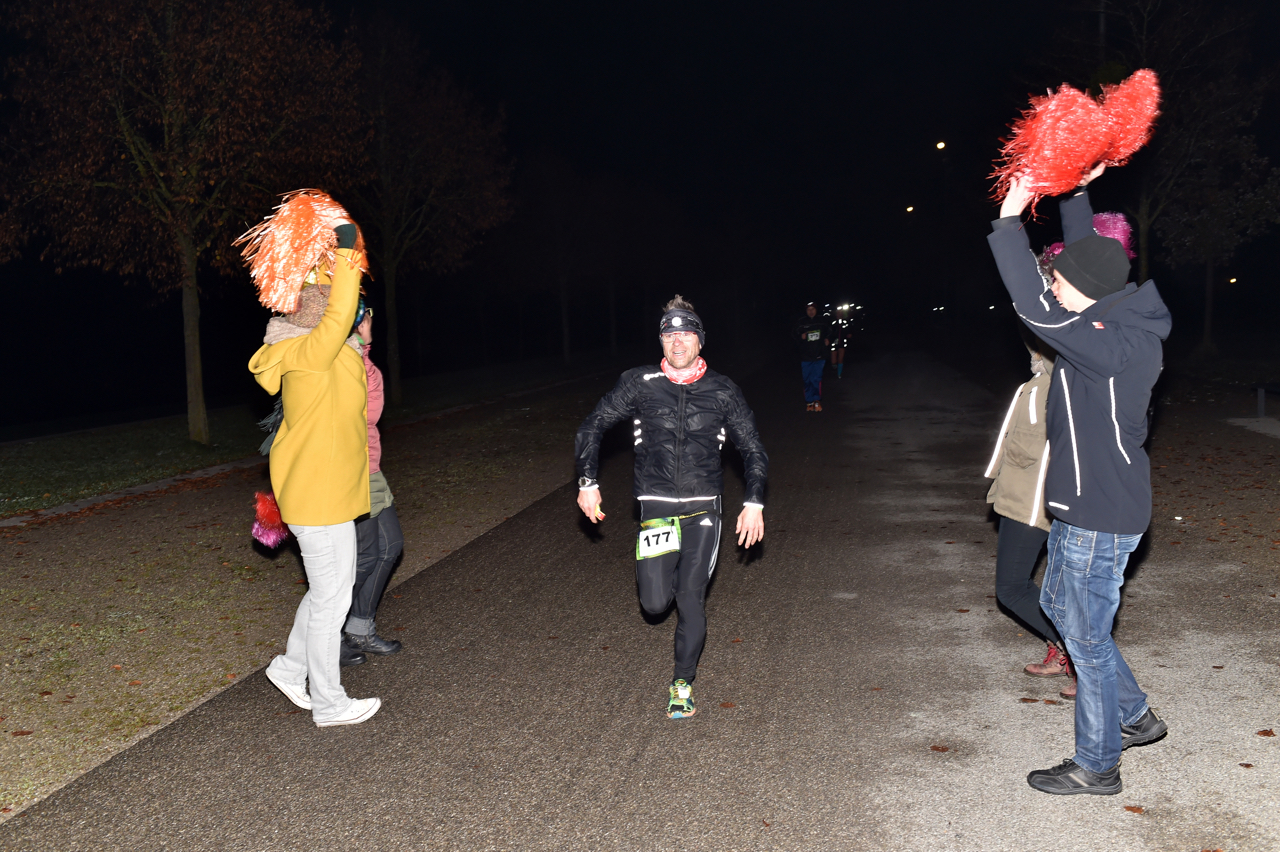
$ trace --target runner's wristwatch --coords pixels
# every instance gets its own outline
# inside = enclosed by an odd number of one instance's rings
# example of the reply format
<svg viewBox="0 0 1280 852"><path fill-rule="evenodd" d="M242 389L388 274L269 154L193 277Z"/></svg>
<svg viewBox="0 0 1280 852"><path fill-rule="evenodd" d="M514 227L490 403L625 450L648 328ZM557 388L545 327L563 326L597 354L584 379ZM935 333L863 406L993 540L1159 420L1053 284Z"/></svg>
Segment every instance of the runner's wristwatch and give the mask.
<svg viewBox="0 0 1280 852"><path fill-rule="evenodd" d="M589 488L598 485L597 479L583 476L578 478L578 487L581 489Z"/></svg>

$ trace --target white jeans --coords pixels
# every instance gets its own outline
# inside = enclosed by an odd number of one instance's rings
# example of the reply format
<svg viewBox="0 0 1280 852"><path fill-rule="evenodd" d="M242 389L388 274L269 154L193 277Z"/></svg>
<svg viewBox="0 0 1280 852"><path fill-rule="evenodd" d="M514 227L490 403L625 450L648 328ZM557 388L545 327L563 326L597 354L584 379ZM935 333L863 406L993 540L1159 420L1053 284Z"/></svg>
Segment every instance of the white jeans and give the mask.
<svg viewBox="0 0 1280 852"><path fill-rule="evenodd" d="M274 657L268 668L277 679L301 686L308 681L314 721L335 719L347 710L351 702L340 682L339 652L342 627L351 604L357 557L357 541L354 521L326 526L288 525L299 542L309 587L297 610L285 654Z"/></svg>

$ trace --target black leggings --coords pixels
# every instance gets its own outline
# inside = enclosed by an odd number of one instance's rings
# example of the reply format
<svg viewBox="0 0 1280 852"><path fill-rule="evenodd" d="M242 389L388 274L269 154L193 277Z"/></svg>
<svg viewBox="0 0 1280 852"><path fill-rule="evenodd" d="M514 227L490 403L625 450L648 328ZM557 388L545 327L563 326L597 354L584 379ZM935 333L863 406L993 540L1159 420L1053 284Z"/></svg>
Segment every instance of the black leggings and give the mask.
<svg viewBox="0 0 1280 852"><path fill-rule="evenodd" d="M996 579L996 592L999 602L1009 609L1033 632L1046 641L1058 643L1060 636L1040 607L1040 590L1033 580L1036 564L1048 538L1048 532L1002 516L999 521Z"/></svg>
<svg viewBox="0 0 1280 852"><path fill-rule="evenodd" d="M636 577L640 604L647 613L655 615L665 612L674 600L678 610L678 623L675 634L673 679L694 680L700 655L705 644L707 625L704 604L706 589L715 566L721 532L720 498L697 503L669 503L657 501L641 501L642 520L668 516L690 516L681 518L681 546L679 551L636 560Z"/></svg>

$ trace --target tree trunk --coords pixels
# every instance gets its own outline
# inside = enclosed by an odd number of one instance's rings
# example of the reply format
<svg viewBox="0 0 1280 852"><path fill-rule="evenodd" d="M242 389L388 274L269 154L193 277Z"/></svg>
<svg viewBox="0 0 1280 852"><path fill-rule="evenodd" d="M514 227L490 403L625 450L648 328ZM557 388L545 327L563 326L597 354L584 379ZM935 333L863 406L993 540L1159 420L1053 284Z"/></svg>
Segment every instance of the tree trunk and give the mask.
<svg viewBox="0 0 1280 852"><path fill-rule="evenodd" d="M1215 264L1210 260L1206 265L1205 294L1202 338L1199 348L1205 354L1213 353L1215 349L1212 336L1214 278Z"/></svg>
<svg viewBox="0 0 1280 852"><path fill-rule="evenodd" d="M194 249L190 245L180 242L183 264L182 301L185 366L187 393L187 409L189 436L192 441L207 445L211 443L211 435L203 390L202 363L200 341L200 308L196 272L196 258Z"/></svg>
<svg viewBox="0 0 1280 852"><path fill-rule="evenodd" d="M562 331L562 353L563 361L566 366L571 364L569 297L568 281L567 276L561 275L559 282L559 294Z"/></svg>
<svg viewBox="0 0 1280 852"><path fill-rule="evenodd" d="M384 300L387 317L381 326L386 337L387 345L386 349L387 367L384 375L386 382L387 398L392 407L399 407L402 403L401 365L397 305L396 300L396 287L397 269L395 264L388 264L383 267Z"/></svg>

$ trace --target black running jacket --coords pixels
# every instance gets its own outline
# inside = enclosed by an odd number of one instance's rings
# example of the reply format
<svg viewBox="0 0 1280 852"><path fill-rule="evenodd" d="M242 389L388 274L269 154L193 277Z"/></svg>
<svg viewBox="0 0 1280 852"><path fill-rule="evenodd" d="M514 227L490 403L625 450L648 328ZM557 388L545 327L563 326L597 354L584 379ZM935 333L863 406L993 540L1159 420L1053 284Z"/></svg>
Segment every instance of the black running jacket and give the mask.
<svg viewBox="0 0 1280 852"><path fill-rule="evenodd" d="M657 365L630 370L622 375L614 389L604 396L578 429L575 443L576 465L579 476L597 478L600 441L607 429L631 417L635 459L633 495L637 498L673 501L719 496L723 491L723 475L720 456L726 437L730 437L744 459L746 483L744 502L763 506L768 460L757 431L754 416L736 383L709 368L697 382L681 386L669 380Z"/></svg>

